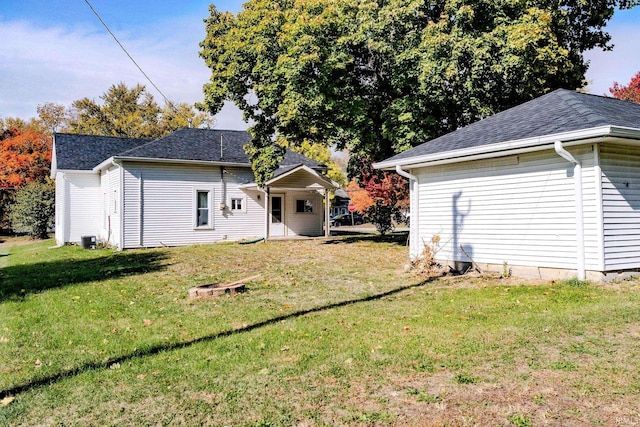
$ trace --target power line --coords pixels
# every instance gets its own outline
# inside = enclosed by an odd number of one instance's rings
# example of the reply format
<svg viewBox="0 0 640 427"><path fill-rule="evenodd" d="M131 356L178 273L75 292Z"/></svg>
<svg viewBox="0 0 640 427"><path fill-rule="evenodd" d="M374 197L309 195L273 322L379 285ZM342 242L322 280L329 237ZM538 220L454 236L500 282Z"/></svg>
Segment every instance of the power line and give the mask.
<svg viewBox="0 0 640 427"><path fill-rule="evenodd" d="M166 103L173 109L175 113L181 116L189 123L189 128L191 125L191 120L180 113L180 112L151 79L125 48L98 13L93 7L89 1L90 0L85 0L85 2L104 27L113 38L123 51L149 82L157 91L163 98Z"/></svg>

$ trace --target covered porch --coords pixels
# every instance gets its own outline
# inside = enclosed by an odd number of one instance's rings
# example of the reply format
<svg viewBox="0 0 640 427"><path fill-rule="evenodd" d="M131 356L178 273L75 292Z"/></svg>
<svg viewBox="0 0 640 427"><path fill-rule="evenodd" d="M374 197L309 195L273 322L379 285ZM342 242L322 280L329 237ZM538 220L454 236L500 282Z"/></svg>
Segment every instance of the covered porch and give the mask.
<svg viewBox="0 0 640 427"><path fill-rule="evenodd" d="M310 237L329 236L329 225L330 205L329 192L333 189L339 188L337 184L316 171L303 164L276 169L272 178L263 187L259 187L254 183L244 185L244 189L261 191L264 195L264 239L290 239Z"/></svg>

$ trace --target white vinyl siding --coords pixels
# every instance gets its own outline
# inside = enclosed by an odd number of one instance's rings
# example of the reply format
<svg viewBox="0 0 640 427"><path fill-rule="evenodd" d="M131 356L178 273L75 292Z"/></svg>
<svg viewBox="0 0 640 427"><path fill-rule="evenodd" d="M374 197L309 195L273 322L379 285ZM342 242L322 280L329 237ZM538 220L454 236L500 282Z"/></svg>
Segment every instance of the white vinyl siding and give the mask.
<svg viewBox="0 0 640 427"><path fill-rule="evenodd" d="M510 265L575 269L577 264L573 166L551 151L411 170L419 179L418 190L419 215L418 242L430 242L433 235L441 236L436 258L445 261L470 261L465 252L477 263L501 264L506 262ZM586 269L595 269L599 261L596 204L596 181L593 175L593 153L591 145L569 150L583 165L583 183Z"/></svg>
<svg viewBox="0 0 640 427"><path fill-rule="evenodd" d="M605 270L611 271L640 268L640 149L621 145L603 144L600 150L600 155L602 174L602 186Z"/></svg>
<svg viewBox="0 0 640 427"><path fill-rule="evenodd" d="M68 171L63 171L56 174L56 242L60 244L72 242L76 243L80 242L82 236L93 236L100 237L101 226L100 219L100 213L101 201L99 196L100 178L98 174Z"/></svg>
<svg viewBox="0 0 640 427"><path fill-rule="evenodd" d="M66 216L67 198L65 189L67 185L64 177L64 173L60 172L57 172L55 178L55 239L58 246L68 242L68 220Z"/></svg>
<svg viewBox="0 0 640 427"><path fill-rule="evenodd" d="M223 183L221 177L221 168L216 166L177 165L134 163L125 163L124 197L125 209L124 213L125 223L124 248L149 247L166 245L171 246L205 243L262 236L264 229L264 198L261 192L240 190L238 186L252 180L252 174L250 168L226 168ZM211 227L196 227L196 191L210 191L210 209ZM244 196L245 207L243 212L233 212L229 209L219 209L230 193Z"/></svg>
<svg viewBox="0 0 640 427"><path fill-rule="evenodd" d="M121 212L121 192L120 185L121 181L120 176L121 172L119 166L112 166L108 169L103 171L100 178L100 200L98 205L100 206L100 212L97 218L100 222L102 233L102 239L115 246L119 247L121 240L121 222L120 218Z"/></svg>
<svg viewBox="0 0 640 427"><path fill-rule="evenodd" d="M323 235L323 220L324 216L323 207L323 195L315 191L307 191L305 192L288 192L285 198L285 218L286 232L288 236L319 236ZM310 201L313 207L313 212L297 213L297 200L306 200Z"/></svg>

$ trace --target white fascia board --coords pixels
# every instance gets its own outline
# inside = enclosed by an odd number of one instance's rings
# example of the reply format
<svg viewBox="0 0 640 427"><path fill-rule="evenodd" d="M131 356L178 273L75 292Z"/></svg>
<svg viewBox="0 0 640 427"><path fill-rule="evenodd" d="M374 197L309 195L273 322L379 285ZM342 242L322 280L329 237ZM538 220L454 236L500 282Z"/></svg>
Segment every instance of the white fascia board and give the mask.
<svg viewBox="0 0 640 427"><path fill-rule="evenodd" d="M95 173L97 173L104 169L105 168L114 164L114 157L111 157L94 167L92 171Z"/></svg>
<svg viewBox="0 0 640 427"><path fill-rule="evenodd" d="M250 167L250 164L246 163L213 161L191 160L174 159L154 158L127 157L123 156L114 156L104 161L95 167L93 170L98 171L110 165L125 161L132 162L155 163L175 164L194 165L217 166L242 167Z"/></svg>
<svg viewBox="0 0 640 427"><path fill-rule="evenodd" d="M54 179L57 171L56 145L55 142L55 133L54 135L52 145L52 158L51 163L50 178Z"/></svg>
<svg viewBox="0 0 640 427"><path fill-rule="evenodd" d="M316 171L305 165L301 165L294 168L289 171L270 180L265 183L265 186L271 186L286 177L291 175L296 172L303 170L312 175L316 177L320 180L325 183L327 187L332 187L338 188L339 186L333 181L326 178L320 174Z"/></svg>
<svg viewBox="0 0 640 427"><path fill-rule="evenodd" d="M247 183L239 185L238 188L248 190L260 190L255 182L250 182L252 183Z"/></svg>
<svg viewBox="0 0 640 427"><path fill-rule="evenodd" d="M575 131L546 135L539 137L516 140L474 147L400 159L393 161L383 161L372 165L377 169L393 169L397 166L407 166L411 167L440 164L498 156L543 150L553 148L554 141L573 142L568 145L574 145L583 143L589 139L612 136L636 139L640 139L640 129L611 126L610 125Z"/></svg>
<svg viewBox="0 0 640 427"><path fill-rule="evenodd" d="M77 174L88 174L95 175L96 173L95 171L91 170L76 170L62 169L58 169L57 168L56 173L60 173L64 174L68 173Z"/></svg>

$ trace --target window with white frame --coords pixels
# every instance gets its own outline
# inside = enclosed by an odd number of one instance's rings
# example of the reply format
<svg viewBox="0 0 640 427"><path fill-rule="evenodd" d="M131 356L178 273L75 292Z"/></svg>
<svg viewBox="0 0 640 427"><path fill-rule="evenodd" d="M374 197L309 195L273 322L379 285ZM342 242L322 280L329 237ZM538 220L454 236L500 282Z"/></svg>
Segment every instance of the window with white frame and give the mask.
<svg viewBox="0 0 640 427"><path fill-rule="evenodd" d="M233 211L240 212L245 210L245 207L244 198L238 197L232 197L230 200L230 207L231 211Z"/></svg>
<svg viewBox="0 0 640 427"><path fill-rule="evenodd" d="M296 201L296 213L312 213L313 211L313 205L311 201L312 200L304 199L299 199L297 200Z"/></svg>
<svg viewBox="0 0 640 427"><path fill-rule="evenodd" d="M212 190L195 190L194 198L195 198L194 204L195 208L194 216L195 216L194 226L197 228L212 228L212 211L211 206L213 197L212 196Z"/></svg>

